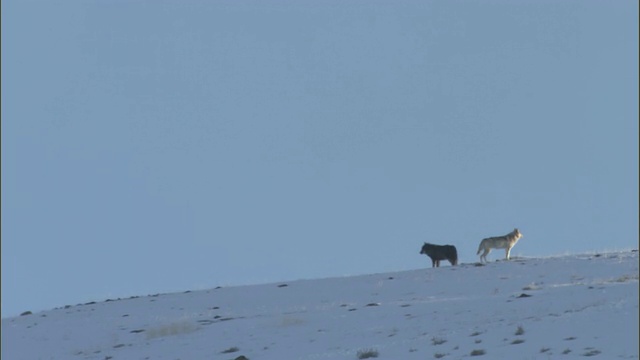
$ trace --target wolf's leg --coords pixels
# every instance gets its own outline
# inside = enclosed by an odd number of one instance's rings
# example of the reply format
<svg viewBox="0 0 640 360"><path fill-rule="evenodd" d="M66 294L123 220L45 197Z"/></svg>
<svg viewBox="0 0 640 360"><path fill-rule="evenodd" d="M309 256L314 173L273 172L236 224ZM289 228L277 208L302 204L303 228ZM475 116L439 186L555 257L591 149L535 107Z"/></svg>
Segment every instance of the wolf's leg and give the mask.
<svg viewBox="0 0 640 360"><path fill-rule="evenodd" d="M487 259L487 255L490 253L491 249L492 248L485 248L483 254L481 256L481 261L483 258L485 263L488 262Z"/></svg>
<svg viewBox="0 0 640 360"><path fill-rule="evenodd" d="M511 248L507 247L509 248L506 248L506 260L509 260L510 258L510 252Z"/></svg>

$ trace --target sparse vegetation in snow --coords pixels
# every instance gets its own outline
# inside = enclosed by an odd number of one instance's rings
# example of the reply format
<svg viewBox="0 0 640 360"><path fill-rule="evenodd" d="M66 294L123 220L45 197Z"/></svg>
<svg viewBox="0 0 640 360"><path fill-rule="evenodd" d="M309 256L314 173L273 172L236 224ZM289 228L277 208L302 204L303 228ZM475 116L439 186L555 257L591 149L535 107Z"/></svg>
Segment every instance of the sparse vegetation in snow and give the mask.
<svg viewBox="0 0 640 360"><path fill-rule="evenodd" d="M357 354L357 358L360 359L377 358L379 354L377 350L373 349L364 349L362 350L358 350Z"/></svg>
<svg viewBox="0 0 640 360"><path fill-rule="evenodd" d="M584 356L588 357L598 355L602 352L596 349L588 348L587 348L585 353L581 354Z"/></svg>
<svg viewBox="0 0 640 360"><path fill-rule="evenodd" d="M163 337L189 333L194 332L197 328L196 326L187 321L180 321L162 325L146 330L147 339L151 339Z"/></svg>
<svg viewBox="0 0 640 360"><path fill-rule="evenodd" d="M220 352L224 354L238 352L240 350L239 348L234 346L235 347L231 347Z"/></svg>
<svg viewBox="0 0 640 360"><path fill-rule="evenodd" d="M481 356L486 354L485 350L481 349L475 349L471 351L470 356Z"/></svg>

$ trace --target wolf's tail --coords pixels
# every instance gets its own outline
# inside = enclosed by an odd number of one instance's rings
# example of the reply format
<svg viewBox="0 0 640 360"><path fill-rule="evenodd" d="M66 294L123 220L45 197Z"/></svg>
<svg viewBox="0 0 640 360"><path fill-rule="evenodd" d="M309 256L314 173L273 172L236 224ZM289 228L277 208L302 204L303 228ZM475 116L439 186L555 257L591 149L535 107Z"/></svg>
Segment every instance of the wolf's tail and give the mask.
<svg viewBox="0 0 640 360"><path fill-rule="evenodd" d="M482 240L480 244L476 255L479 255L483 249L482 242L483 244Z"/></svg>

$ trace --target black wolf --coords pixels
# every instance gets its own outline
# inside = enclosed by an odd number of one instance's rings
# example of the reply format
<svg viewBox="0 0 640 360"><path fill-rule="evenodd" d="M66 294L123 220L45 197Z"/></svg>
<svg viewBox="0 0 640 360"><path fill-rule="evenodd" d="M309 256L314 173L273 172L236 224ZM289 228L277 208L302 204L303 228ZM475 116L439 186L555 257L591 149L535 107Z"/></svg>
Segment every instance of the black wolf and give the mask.
<svg viewBox="0 0 640 360"><path fill-rule="evenodd" d="M425 242L421 249L420 254L424 254L429 256L432 261L432 267L440 267L440 260L447 260L453 265L457 265L458 258L457 253L455 246L451 245L438 245L430 244Z"/></svg>

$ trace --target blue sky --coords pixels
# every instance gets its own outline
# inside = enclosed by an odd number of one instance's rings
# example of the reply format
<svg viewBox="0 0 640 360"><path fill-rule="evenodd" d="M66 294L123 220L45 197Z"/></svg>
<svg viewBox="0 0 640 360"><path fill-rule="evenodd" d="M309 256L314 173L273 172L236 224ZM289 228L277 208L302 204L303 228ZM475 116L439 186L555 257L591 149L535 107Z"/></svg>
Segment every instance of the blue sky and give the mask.
<svg viewBox="0 0 640 360"><path fill-rule="evenodd" d="M532 256L638 248L638 1L398 1L85 1L2 1L2 316L109 298L286 280L405 270L430 266L428 258L418 254L422 242L456 245L462 262L478 261L475 253L481 238L506 234L517 226L524 235L511 255ZM502 251L493 251L490 261L504 256Z"/></svg>

